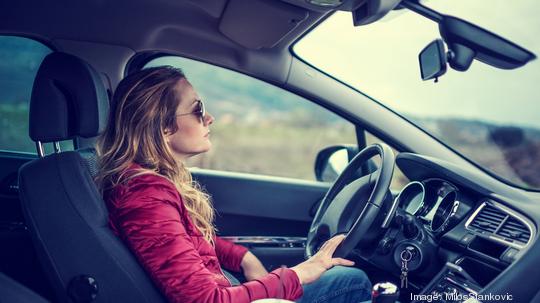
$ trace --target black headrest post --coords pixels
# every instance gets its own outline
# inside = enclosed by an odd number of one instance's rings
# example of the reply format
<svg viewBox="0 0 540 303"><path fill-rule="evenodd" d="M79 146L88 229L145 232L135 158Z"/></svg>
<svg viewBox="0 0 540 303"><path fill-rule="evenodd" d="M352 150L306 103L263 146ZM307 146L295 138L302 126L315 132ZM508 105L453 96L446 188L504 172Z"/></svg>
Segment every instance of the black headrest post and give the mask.
<svg viewBox="0 0 540 303"><path fill-rule="evenodd" d="M42 158L44 157L44 151L43 146L41 142L41 141L37 140L39 141L36 141L36 146L37 152L39 157Z"/></svg>
<svg viewBox="0 0 540 303"><path fill-rule="evenodd" d="M41 141L36 141L36 146L37 152L39 157L42 158L44 157L44 150L43 145ZM53 142L54 153L58 153L61 152L60 142L56 141Z"/></svg>
<svg viewBox="0 0 540 303"><path fill-rule="evenodd" d="M53 144L54 148L54 152L57 153L61 152L61 150L60 145L58 141L54 141Z"/></svg>

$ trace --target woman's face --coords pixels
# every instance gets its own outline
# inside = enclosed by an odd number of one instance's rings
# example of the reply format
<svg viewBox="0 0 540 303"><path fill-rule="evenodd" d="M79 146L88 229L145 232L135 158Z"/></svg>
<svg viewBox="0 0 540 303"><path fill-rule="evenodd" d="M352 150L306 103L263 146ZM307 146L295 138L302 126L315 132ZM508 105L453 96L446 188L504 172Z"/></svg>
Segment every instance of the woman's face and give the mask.
<svg viewBox="0 0 540 303"><path fill-rule="evenodd" d="M178 130L174 133L165 135L166 140L174 155L177 160L183 161L192 156L208 151L211 146L209 135L210 131L209 126L214 121L214 117L206 113L201 122L200 115L196 113L200 108L200 99L193 87L186 79L182 79L177 83L176 88L177 95L180 100L179 104L176 110L176 121Z"/></svg>

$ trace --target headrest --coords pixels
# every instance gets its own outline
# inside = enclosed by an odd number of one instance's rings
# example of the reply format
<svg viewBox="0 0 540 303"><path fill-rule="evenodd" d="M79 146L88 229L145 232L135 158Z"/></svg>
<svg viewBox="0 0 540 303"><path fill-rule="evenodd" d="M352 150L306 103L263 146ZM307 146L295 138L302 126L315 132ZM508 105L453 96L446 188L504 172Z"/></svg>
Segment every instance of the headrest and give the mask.
<svg viewBox="0 0 540 303"><path fill-rule="evenodd" d="M90 64L75 56L60 52L54 52L45 57L37 73L33 86L30 105L29 118L29 135L33 141L50 142L71 139L76 136L87 138L95 136L104 129L107 120L109 105L107 92L98 73Z"/></svg>

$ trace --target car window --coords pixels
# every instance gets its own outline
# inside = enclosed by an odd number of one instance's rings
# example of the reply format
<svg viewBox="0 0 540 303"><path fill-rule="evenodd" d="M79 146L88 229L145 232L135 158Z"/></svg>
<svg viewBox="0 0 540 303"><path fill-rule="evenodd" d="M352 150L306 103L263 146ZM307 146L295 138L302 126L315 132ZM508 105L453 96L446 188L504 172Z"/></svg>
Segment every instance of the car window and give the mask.
<svg viewBox="0 0 540 303"><path fill-rule="evenodd" d="M352 26L350 13L336 12L295 44L293 51L303 60L359 90L401 115L461 155L497 178L524 189L540 191L540 125L537 86L540 79L540 60L534 60L519 68L506 70L496 69L476 59L465 73L451 69L438 81L421 81L418 54L427 44L440 36L440 30L436 23L411 11L397 10L390 13L382 20L365 26L357 27ZM540 26L538 1L530 0L518 1L510 5L505 0L486 0L480 1L455 0L451 1L425 1L428 7L441 13L457 16L504 37L536 54L540 54L540 41L537 37ZM485 13L488 6L491 13Z"/></svg>
<svg viewBox="0 0 540 303"><path fill-rule="evenodd" d="M36 153L36 148L34 143L29 136L29 125L28 121L29 105L33 83L39 67L45 56L52 52L52 50L40 42L27 38L12 36L0 36L0 126L2 130L0 133L0 150L22 152ZM73 144L70 142L62 142L61 146L63 150L68 149L73 149ZM47 145L45 150L49 153L52 148Z"/></svg>
<svg viewBox="0 0 540 303"><path fill-rule="evenodd" d="M324 108L306 99L263 81L229 70L201 62L179 57L167 56L152 60L145 67L169 65L181 68L206 104L209 113L215 117L215 121L211 128L212 149L207 153L191 158L188 164L197 167L219 170L260 174L311 180L315 180L314 165L317 153L325 147L338 144L356 144L355 128L353 124Z"/></svg>

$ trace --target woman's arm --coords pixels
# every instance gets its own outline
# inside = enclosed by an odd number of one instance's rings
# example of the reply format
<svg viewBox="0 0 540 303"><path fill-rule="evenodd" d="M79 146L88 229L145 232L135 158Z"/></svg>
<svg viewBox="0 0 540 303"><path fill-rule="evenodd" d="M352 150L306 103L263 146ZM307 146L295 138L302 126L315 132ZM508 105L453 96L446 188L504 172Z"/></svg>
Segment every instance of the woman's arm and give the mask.
<svg viewBox="0 0 540 303"><path fill-rule="evenodd" d="M221 265L226 269L232 271L239 272L242 270L241 263L248 250L246 247L239 245L233 243L216 236L215 239L215 251Z"/></svg>
<svg viewBox="0 0 540 303"><path fill-rule="evenodd" d="M268 274L267 270L256 256L243 246L235 244L216 236L215 241L215 245L216 253L221 264L225 269L238 272L242 271L247 281L251 281L262 277Z"/></svg>
<svg viewBox="0 0 540 303"><path fill-rule="evenodd" d="M244 256L242 260L241 265L246 280L250 281L258 279L268 274L267 270L256 256L252 253L248 251Z"/></svg>

